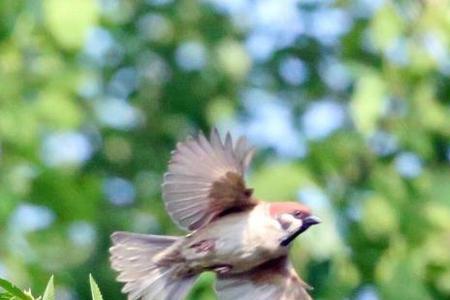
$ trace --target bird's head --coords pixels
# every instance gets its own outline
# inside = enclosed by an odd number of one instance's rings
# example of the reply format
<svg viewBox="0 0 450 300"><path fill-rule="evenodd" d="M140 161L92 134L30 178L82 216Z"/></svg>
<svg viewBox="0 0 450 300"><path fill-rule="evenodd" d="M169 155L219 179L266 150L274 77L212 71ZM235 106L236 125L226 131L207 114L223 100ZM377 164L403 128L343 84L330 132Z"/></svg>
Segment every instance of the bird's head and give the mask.
<svg viewBox="0 0 450 300"><path fill-rule="evenodd" d="M319 218L315 216L311 215L310 209L304 205L294 202L281 202L279 203L271 203L270 205L269 212L272 218L278 221L282 229L285 233L285 237L280 241L280 246L287 246L299 235L308 229L310 226L318 224L321 222Z"/></svg>

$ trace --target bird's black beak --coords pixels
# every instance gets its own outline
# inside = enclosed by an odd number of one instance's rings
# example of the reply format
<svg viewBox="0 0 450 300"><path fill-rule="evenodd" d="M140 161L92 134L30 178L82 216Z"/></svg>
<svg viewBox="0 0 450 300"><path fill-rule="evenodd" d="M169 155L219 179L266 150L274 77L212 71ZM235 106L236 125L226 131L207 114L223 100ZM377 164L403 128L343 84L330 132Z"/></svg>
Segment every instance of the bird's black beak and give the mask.
<svg viewBox="0 0 450 300"><path fill-rule="evenodd" d="M321 221L318 217L314 216L309 216L304 219L303 218L303 223L301 227L296 231L288 237L282 241L280 245L283 246L287 246L299 235L305 231L311 226L321 223Z"/></svg>

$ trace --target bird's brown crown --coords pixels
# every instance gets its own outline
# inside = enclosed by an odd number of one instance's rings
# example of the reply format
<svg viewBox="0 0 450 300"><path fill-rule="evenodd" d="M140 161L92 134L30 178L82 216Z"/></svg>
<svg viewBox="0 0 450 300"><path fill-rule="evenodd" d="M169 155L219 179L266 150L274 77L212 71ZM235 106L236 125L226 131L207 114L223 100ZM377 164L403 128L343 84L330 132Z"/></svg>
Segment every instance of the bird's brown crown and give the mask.
<svg viewBox="0 0 450 300"><path fill-rule="evenodd" d="M310 209L306 206L302 204L294 202L278 202L276 203L271 203L270 206L269 211L271 216L274 217L280 216L281 214L286 213L299 216L306 217L310 215L311 213Z"/></svg>

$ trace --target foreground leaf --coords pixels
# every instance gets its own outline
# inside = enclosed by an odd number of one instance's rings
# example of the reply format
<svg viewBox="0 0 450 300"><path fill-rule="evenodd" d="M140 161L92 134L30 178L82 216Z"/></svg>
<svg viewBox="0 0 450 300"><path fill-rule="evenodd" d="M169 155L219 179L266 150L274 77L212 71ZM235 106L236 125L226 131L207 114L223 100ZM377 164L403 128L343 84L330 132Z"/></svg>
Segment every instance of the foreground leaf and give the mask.
<svg viewBox="0 0 450 300"><path fill-rule="evenodd" d="M102 295L98 286L91 274L89 276L91 291L92 296L92 300L103 300Z"/></svg>
<svg viewBox="0 0 450 300"><path fill-rule="evenodd" d="M23 300L32 300L32 298L24 293L23 291L18 288L10 282L4 279L1 279L0 277L0 287L4 289L4 290L8 292L13 296Z"/></svg>
<svg viewBox="0 0 450 300"><path fill-rule="evenodd" d="M54 278L52 275L51 278L49 280L44 293L43 298L42 300L55 300L54 282Z"/></svg>

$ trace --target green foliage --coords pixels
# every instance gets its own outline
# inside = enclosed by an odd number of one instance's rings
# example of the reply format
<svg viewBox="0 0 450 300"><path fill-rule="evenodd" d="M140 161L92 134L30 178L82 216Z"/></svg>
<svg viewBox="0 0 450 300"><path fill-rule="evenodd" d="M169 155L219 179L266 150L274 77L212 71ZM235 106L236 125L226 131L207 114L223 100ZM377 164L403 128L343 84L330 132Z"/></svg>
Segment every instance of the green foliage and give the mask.
<svg viewBox="0 0 450 300"><path fill-rule="evenodd" d="M27 293L26 293L22 291L9 281L0 278L0 287L6 292L1 293L0 296L5 299L15 299L26 300L30 300L35 299Z"/></svg>
<svg viewBox="0 0 450 300"><path fill-rule="evenodd" d="M173 1L169 0L103 1L18 0L0 2L0 246L0 276L42 292L51 273L58 281L55 291L51 279L43 296L50 299L60 289L80 300L94 297L85 280L94 270L105 300L124 299L108 261L109 235L118 230L157 234L182 235L165 212L159 189L171 150L186 135L218 126L222 133L228 130L249 135L259 150L247 178L258 197L275 201L297 200L306 202L324 222L302 235L292 251L292 259L300 275L313 287L313 297L321 299L354 299L369 291L381 299L450 299L450 80L450 6L443 0L403 1ZM214 275L208 273L200 276L188 299L215 300L213 289ZM30 295L1 280L3 290L0 299L32 299Z"/></svg>
<svg viewBox="0 0 450 300"><path fill-rule="evenodd" d="M31 291L27 291L23 292L18 288L8 281L0 278L0 288L4 288L5 292L0 292L0 299L5 300L55 300L55 293L54 280L53 275L48 282L44 293L42 297L38 297L36 298L32 296ZM92 300L103 300L100 290L97 284L93 278L91 274L89 276L89 281L91 290Z"/></svg>

